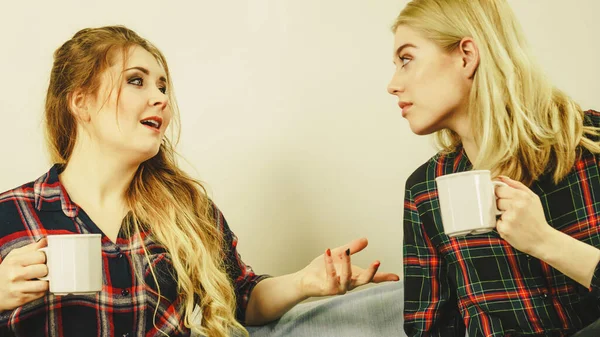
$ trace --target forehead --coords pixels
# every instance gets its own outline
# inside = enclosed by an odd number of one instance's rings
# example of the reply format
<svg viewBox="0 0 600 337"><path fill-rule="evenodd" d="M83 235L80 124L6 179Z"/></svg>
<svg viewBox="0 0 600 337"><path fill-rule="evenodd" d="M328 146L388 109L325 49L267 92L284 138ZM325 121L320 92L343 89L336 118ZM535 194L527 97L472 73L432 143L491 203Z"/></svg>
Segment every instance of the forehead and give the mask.
<svg viewBox="0 0 600 337"><path fill-rule="evenodd" d="M159 78L162 77L166 78L165 71L156 58L149 52L145 49L139 46L133 46L128 49L126 53L116 52L114 55L113 63L111 67L114 71L120 72L124 69L128 69L134 67L141 67L149 70L151 76ZM123 56L127 57L126 58L123 64Z"/></svg>
<svg viewBox="0 0 600 337"><path fill-rule="evenodd" d="M416 45L419 45L427 42L418 32L407 26L401 25L397 27L394 36L394 45L395 49L396 49L404 44L408 43Z"/></svg>

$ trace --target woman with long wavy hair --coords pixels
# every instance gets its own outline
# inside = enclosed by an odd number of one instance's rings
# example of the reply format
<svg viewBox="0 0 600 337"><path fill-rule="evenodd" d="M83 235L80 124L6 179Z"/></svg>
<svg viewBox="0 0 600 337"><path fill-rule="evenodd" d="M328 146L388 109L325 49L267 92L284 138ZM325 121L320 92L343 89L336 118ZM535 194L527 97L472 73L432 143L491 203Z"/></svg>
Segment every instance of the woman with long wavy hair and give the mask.
<svg viewBox="0 0 600 337"><path fill-rule="evenodd" d="M598 136L600 112L586 111L549 81L533 58L517 20L506 0L414 0L407 4L398 17L393 27L395 38L393 58L396 70L388 87L389 94L397 96L403 117L407 119L413 132L420 135L435 134L441 151L417 169L406 181L404 212L404 266L405 298L404 327L408 336L464 336L467 329L469 336L566 336L582 330L600 318L600 225L598 219L600 208L600 145ZM474 170L490 170L492 176L507 184L496 188L497 206L502 213L493 231L452 238L444 233L435 179L442 175Z"/></svg>
<svg viewBox="0 0 600 337"><path fill-rule="evenodd" d="M236 250L237 240L218 208L208 198L202 185L179 168L176 163L173 143L165 133L171 123L177 126L178 116L169 70L164 56L154 45L123 26L82 29L56 50L45 105L45 126L53 167L39 179L0 195L0 336L188 336L192 333L213 337L228 336L236 332L247 333L241 324L259 325L276 319L296 304L309 297L340 294L367 283L398 279L397 275L377 273L379 262L375 261L367 270L351 265L350 255L366 248L367 239L358 239L344 246L328 250L299 272L279 277L258 276L240 258ZM46 245L46 234L101 233L104 282L102 291L94 295L60 296L48 293L48 282L37 279L46 275L45 254L37 250Z"/></svg>

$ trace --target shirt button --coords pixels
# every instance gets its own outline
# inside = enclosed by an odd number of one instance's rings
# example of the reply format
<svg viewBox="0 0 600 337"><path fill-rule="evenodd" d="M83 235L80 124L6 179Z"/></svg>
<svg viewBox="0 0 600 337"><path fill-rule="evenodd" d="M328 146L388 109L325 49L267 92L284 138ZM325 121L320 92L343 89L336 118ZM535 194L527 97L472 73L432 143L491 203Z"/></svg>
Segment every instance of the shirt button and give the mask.
<svg viewBox="0 0 600 337"><path fill-rule="evenodd" d="M528 260L531 260L531 256L527 254L526 257Z"/></svg>
<svg viewBox="0 0 600 337"><path fill-rule="evenodd" d="M120 253L116 256L120 259L123 258L124 255L121 253Z"/></svg>
<svg viewBox="0 0 600 337"><path fill-rule="evenodd" d="M129 291L127 289L123 289L121 293L123 297L124 296L125 296L129 295Z"/></svg>
<svg viewBox="0 0 600 337"><path fill-rule="evenodd" d="M131 335L129 333L125 333L121 336L125 337L129 337Z"/></svg>
<svg viewBox="0 0 600 337"><path fill-rule="evenodd" d="M548 298L548 294L547 292L543 292L541 296L542 299L546 299Z"/></svg>

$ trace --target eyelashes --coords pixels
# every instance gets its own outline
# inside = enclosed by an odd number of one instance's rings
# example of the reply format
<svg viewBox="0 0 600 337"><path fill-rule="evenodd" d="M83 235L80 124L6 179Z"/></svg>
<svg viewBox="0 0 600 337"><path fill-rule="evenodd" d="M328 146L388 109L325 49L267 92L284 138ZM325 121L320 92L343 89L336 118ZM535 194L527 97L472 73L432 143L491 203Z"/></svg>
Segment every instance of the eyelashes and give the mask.
<svg viewBox="0 0 600 337"><path fill-rule="evenodd" d="M127 83L133 85L141 87L143 87L144 83L144 79L140 76L139 75L135 75L129 78L128 77ZM163 85L158 87L160 92L161 91L164 95L165 94L167 93L167 89L166 86Z"/></svg>
<svg viewBox="0 0 600 337"><path fill-rule="evenodd" d="M401 60L402 66L403 67L405 67L412 59L412 58L404 56L400 56L402 57L399 57L400 62Z"/></svg>

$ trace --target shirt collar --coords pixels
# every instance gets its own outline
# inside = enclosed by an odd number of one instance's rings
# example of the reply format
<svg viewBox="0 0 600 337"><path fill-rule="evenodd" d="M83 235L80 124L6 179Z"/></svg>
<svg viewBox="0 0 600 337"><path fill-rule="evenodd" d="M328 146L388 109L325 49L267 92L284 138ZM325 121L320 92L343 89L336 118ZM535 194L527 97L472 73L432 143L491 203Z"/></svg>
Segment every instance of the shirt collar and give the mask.
<svg viewBox="0 0 600 337"><path fill-rule="evenodd" d="M72 202L58 177L64 166L60 164L55 164L49 171L37 179L34 183L35 206L38 211L57 211L62 210L67 217L73 218L77 216L80 208Z"/></svg>

